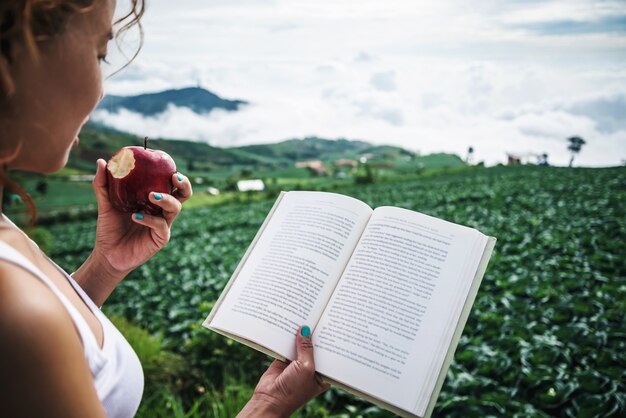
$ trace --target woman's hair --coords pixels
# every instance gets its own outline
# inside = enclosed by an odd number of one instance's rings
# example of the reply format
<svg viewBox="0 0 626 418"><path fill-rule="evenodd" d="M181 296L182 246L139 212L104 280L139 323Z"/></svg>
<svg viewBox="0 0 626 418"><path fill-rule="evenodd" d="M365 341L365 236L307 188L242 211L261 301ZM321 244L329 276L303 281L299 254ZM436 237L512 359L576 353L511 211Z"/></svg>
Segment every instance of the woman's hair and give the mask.
<svg viewBox="0 0 626 418"><path fill-rule="evenodd" d="M32 57L38 58L40 43L56 35L63 33L72 17L81 13L86 13L93 9L101 0L0 0L0 103L6 98L15 93L15 88L11 75L10 69L16 45L21 45ZM29 208L30 218L30 225L34 224L36 217L35 207L31 199L21 186L11 179L6 172L6 165L18 151L21 144L16 144L17 149L9 150L0 149L0 184L21 196ZM125 32L135 25L139 29L140 41L139 46L126 65L134 59L139 51L143 39L143 35L140 19L144 12L145 6L144 0L128 0L131 6L129 11L112 24L120 27L115 33L116 40Z"/></svg>

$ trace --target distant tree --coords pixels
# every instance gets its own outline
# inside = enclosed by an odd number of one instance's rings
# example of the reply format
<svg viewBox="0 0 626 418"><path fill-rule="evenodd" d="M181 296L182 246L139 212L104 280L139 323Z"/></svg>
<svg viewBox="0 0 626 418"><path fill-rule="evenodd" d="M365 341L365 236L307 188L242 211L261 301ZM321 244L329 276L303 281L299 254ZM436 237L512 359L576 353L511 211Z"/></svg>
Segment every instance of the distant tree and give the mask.
<svg viewBox="0 0 626 418"><path fill-rule="evenodd" d="M544 153L540 155L538 165L541 166L549 166L548 158L548 154L546 153Z"/></svg>
<svg viewBox="0 0 626 418"><path fill-rule="evenodd" d="M44 180L41 180L37 182L36 187L36 191L42 196L47 194L48 187L48 183Z"/></svg>
<svg viewBox="0 0 626 418"><path fill-rule="evenodd" d="M474 150L473 146L469 146L467 153L466 162L468 164L470 164L471 161L473 156Z"/></svg>
<svg viewBox="0 0 626 418"><path fill-rule="evenodd" d="M23 201L22 200L20 196L11 192L7 190L5 190L5 191L2 195L2 208L9 207L14 205L19 204Z"/></svg>
<svg viewBox="0 0 626 418"><path fill-rule="evenodd" d="M361 172L354 177L355 184L371 184L375 182L375 175L372 169L369 165L365 164L361 164L364 166L364 172L365 173Z"/></svg>
<svg viewBox="0 0 626 418"><path fill-rule="evenodd" d="M237 183L240 179L238 175L232 175L227 178L224 186L224 190L229 191L237 191Z"/></svg>
<svg viewBox="0 0 626 418"><path fill-rule="evenodd" d="M576 136L572 136L574 137L570 137L566 140L569 142L568 149L572 154L571 157L569 164L569 167L572 167L575 156L575 155L581 151L582 146L586 144L586 141L580 137Z"/></svg>
<svg viewBox="0 0 626 418"><path fill-rule="evenodd" d="M11 199L9 195L11 193L7 190L6 189L2 195L2 199L1 206L3 210L11 205Z"/></svg>
<svg viewBox="0 0 626 418"><path fill-rule="evenodd" d="M308 173L309 177L316 177L318 174L315 170L314 168L310 167L306 167L306 169Z"/></svg>

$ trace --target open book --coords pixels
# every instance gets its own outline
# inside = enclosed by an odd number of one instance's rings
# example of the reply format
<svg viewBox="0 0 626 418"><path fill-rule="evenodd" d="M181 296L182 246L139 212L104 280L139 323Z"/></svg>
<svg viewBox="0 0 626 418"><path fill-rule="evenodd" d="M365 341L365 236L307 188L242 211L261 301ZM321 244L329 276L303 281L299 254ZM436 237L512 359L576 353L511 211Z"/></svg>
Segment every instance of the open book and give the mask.
<svg viewBox="0 0 626 418"><path fill-rule="evenodd" d="M374 210L364 203L351 197L333 193L296 191L281 194L203 325L276 358L295 359L295 335L300 325L310 325L312 332L316 369L326 381L404 417L429 417L432 411L496 240L470 228L397 207L380 207Z"/></svg>

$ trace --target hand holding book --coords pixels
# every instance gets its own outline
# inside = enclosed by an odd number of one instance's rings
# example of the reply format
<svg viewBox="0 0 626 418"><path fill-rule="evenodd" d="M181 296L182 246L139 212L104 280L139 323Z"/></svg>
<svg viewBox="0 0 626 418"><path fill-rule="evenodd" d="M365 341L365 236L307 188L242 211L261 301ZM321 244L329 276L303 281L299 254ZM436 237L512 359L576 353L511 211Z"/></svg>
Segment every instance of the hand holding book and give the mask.
<svg viewBox="0 0 626 418"><path fill-rule="evenodd" d="M275 360L263 375L256 387L253 395L242 411L238 414L238 418L266 416L289 416L298 408L330 387L316 376L313 352L313 347L308 326L304 326L299 329L296 338L296 358L293 362L287 363L280 360Z"/></svg>
<svg viewBox="0 0 626 418"><path fill-rule="evenodd" d="M277 358L294 359L293 337L300 323L312 324L316 367L326 380L403 416L427 416L431 411L490 256L495 240L475 230L405 209L385 206L374 210L358 200L337 194L317 192L288 192L280 196L204 325Z"/></svg>

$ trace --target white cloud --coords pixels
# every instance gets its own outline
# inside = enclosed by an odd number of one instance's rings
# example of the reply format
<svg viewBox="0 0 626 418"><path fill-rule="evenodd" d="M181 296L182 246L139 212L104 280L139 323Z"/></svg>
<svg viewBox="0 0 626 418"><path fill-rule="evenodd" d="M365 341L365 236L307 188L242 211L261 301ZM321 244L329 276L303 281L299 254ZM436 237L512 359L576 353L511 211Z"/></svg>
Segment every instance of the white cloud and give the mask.
<svg viewBox="0 0 626 418"><path fill-rule="evenodd" d="M625 157L626 130L619 117L626 93L626 36L613 34L575 34L567 37L543 36L514 25L561 20L599 19L617 14L619 3L610 1L486 2L389 0L302 1L214 0L205 2L157 0L150 2L145 21L146 43L139 58L128 69L106 81L110 94L135 94L198 84L226 98L247 100L252 104L237 113L216 112L200 117L186 109L170 107L163 115L147 119L125 112L115 115L100 111L96 118L139 135L195 139L226 146L275 141L312 135L330 138L344 137L398 145L425 153L443 151L465 155L469 144L476 148L475 159L493 163L504 161L507 152L528 153L549 153L551 162L562 164L569 162L565 138L579 134L589 141L576 160L589 165L619 165Z"/></svg>
<svg viewBox="0 0 626 418"><path fill-rule="evenodd" d="M395 71L387 71L385 72L380 72L373 74L370 80L371 85L375 88L380 91L394 91L397 89L395 79Z"/></svg>
<svg viewBox="0 0 626 418"><path fill-rule="evenodd" d="M593 120L583 116L577 116L561 111L551 111L540 113L531 113L525 114L513 120L513 124L516 125L521 133L530 137L538 137L548 139L553 139L561 141L565 138L576 135L579 136L588 137L595 134L595 124Z"/></svg>

